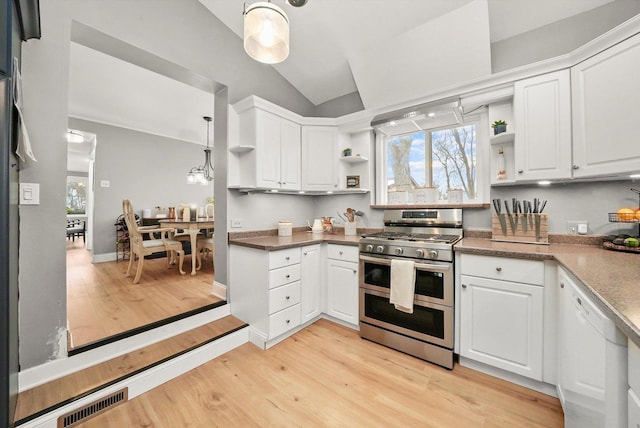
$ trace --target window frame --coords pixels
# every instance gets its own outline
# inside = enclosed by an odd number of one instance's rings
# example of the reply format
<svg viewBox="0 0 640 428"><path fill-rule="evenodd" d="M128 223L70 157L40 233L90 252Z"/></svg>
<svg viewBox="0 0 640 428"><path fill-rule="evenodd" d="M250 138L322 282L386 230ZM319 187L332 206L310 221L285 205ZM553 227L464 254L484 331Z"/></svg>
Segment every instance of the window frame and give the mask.
<svg viewBox="0 0 640 428"><path fill-rule="evenodd" d="M462 205L470 205L487 204L490 192L490 148L488 115L486 109L467 115L461 123L454 123L400 134L388 135L375 129L375 148L376 160L375 164L376 186L375 199L376 205L388 205L387 178L387 140L397 136L414 134L420 132L425 132L425 143L429 141L429 149L425 148L425 153L429 151L429 158L432 158L431 134L440 130L469 125L476 125L476 161L477 165L476 176L476 198L472 200L464 200ZM431 168L429 165L429 182L433 180ZM441 201L438 205L447 206L447 201ZM409 205L414 205L410 201Z"/></svg>
<svg viewBox="0 0 640 428"><path fill-rule="evenodd" d="M85 185L84 210L84 212L80 213L75 212L67 215L76 215L85 216L87 215L88 203L89 203L88 198L88 190L89 192L88 186L90 185L88 176L85 176L73 174L69 174L66 178L66 199L69 195L69 186L70 180L74 180L78 182L84 181ZM67 198L65 201L68 202ZM68 205L67 206L68 209Z"/></svg>

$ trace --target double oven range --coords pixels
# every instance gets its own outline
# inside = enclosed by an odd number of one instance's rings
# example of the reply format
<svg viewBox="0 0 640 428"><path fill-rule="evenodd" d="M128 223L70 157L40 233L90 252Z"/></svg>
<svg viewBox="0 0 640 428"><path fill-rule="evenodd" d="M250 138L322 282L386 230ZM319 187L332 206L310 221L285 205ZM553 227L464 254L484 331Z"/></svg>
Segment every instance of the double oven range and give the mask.
<svg viewBox="0 0 640 428"><path fill-rule="evenodd" d="M359 246L359 304L360 333L362 337L450 369L453 369L454 293L454 267L453 245L462 238L462 209L408 209L404 210L384 210L384 232L362 236ZM391 285L391 264L394 259L410 260L414 262L415 282L413 314L398 310L389 302Z"/></svg>

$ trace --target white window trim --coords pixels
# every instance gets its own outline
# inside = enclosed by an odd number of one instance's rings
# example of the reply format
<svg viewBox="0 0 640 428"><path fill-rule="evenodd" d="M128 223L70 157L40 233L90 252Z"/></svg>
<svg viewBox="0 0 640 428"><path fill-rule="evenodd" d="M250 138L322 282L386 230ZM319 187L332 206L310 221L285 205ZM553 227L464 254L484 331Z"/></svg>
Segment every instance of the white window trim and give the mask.
<svg viewBox="0 0 640 428"><path fill-rule="evenodd" d="M490 129L487 110L484 109L476 114L465 116L464 122L459 125L475 124L477 128L476 133L476 161L478 165L476 180L477 180L477 194L476 199L464 201L462 205L473 205L489 203L490 191L490 174L491 168L489 130ZM381 132L375 131L375 151L376 155L375 170L375 201L376 205L388 205L388 195L386 189L387 176L386 178L387 154L385 148L385 140L388 136ZM424 131L428 133L442 129L452 128L455 124L452 125L428 129Z"/></svg>

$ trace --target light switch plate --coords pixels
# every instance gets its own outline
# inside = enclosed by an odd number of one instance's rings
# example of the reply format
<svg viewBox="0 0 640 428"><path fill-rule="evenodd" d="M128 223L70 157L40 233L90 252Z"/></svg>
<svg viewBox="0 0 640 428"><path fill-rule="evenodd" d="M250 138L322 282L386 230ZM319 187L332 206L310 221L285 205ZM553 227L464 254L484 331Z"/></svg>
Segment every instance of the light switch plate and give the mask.
<svg viewBox="0 0 640 428"><path fill-rule="evenodd" d="M20 188L19 205L39 205L39 183L20 183L19 190Z"/></svg>

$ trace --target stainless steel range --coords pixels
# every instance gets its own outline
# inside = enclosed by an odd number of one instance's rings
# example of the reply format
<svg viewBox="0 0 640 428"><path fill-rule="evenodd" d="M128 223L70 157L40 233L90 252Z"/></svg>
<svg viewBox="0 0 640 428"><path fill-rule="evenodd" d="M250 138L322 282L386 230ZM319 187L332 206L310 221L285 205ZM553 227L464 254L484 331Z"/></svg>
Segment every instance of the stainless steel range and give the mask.
<svg viewBox="0 0 640 428"><path fill-rule="evenodd" d="M360 255L360 333L362 337L440 365L449 369L453 369L453 339L454 301L453 296L454 284L453 245L462 238L462 209L408 209L404 210L385 210L384 215L384 232L363 236L359 243ZM413 313L408 313L397 309L390 301L392 260L412 260L415 275Z"/></svg>

